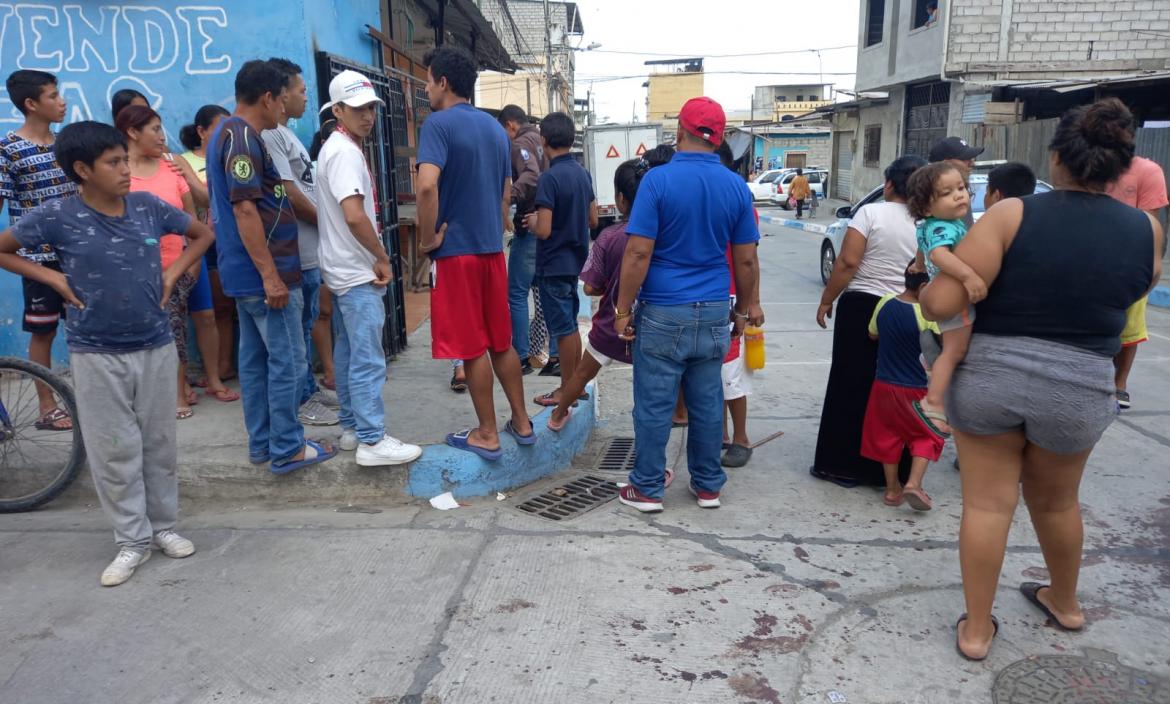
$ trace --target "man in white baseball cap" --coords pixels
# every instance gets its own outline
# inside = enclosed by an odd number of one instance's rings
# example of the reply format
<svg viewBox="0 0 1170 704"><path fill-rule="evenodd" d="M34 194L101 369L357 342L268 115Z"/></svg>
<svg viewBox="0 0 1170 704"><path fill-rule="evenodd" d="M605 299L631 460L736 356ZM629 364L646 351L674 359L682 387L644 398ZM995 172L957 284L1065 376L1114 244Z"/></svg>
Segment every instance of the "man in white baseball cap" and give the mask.
<svg viewBox="0 0 1170 704"><path fill-rule="evenodd" d="M386 361L382 345L385 311L382 299L393 276L390 261L379 233L375 206L376 194L362 144L374 129L378 107L383 104L368 77L347 69L332 79L329 90L332 112L337 121L336 131L323 144L318 159L318 221L321 242L319 254L322 279L334 296L334 357L336 388L341 406L339 418L343 433L339 444L343 450L356 450L356 463L361 466L397 465L413 461L422 453L420 447L399 441L386 432L382 391L386 377Z"/></svg>
<svg viewBox="0 0 1170 704"><path fill-rule="evenodd" d="M363 107L373 103L383 104L383 102L376 92L370 80L361 73L351 70L346 70L341 72L332 79L329 86L330 104L334 106L341 103L351 107Z"/></svg>

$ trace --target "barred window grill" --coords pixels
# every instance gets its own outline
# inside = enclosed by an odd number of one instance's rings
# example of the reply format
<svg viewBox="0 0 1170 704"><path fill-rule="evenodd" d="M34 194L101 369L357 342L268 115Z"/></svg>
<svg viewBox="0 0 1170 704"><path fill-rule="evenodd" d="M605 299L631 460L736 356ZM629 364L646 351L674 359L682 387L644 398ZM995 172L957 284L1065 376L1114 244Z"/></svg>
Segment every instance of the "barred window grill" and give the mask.
<svg viewBox="0 0 1170 704"><path fill-rule="evenodd" d="M905 143L904 154L926 156L935 142L947 136L947 125L949 114L950 84L945 82L936 82L909 87L906 96Z"/></svg>

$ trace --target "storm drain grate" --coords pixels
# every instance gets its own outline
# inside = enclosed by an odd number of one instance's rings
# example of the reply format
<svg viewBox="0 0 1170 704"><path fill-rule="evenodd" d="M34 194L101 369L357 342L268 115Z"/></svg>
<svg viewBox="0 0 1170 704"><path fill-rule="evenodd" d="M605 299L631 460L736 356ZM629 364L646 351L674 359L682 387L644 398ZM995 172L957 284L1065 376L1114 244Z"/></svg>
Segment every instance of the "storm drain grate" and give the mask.
<svg viewBox="0 0 1170 704"><path fill-rule="evenodd" d="M636 456L634 438L630 437L618 437L610 440L601 455L596 467L597 471L629 473L633 469Z"/></svg>
<svg viewBox="0 0 1170 704"><path fill-rule="evenodd" d="M534 496L518 504L516 508L522 512L555 521L561 521L577 517L611 500L617 495L618 489L617 485L606 479L590 475L586 475Z"/></svg>
<svg viewBox="0 0 1170 704"><path fill-rule="evenodd" d="M1062 655L1054 656L1034 656L1010 665L999 673L993 686L993 701L997 704L1156 704L1170 701L1170 683L1152 674L1122 665L1115 654L1100 650L1084 649L1085 656Z"/></svg>

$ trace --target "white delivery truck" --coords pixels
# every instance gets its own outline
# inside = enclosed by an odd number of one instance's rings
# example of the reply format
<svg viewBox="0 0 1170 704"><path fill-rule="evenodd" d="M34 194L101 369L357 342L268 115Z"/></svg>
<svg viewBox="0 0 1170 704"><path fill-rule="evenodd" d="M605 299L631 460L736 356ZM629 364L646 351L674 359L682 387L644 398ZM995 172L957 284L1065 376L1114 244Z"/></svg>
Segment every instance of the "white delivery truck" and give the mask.
<svg viewBox="0 0 1170 704"><path fill-rule="evenodd" d="M662 125L633 124L588 126L585 130L584 145L585 165L591 175L600 217L600 228L613 224L619 215L616 205L614 186L614 177L618 166L623 162L640 156L660 143L662 136Z"/></svg>

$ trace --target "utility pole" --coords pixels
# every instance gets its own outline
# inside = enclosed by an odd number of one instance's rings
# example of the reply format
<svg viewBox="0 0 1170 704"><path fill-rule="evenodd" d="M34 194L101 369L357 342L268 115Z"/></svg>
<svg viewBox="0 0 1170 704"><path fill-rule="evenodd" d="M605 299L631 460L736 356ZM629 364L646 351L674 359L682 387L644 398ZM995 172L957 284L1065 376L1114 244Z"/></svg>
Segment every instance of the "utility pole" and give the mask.
<svg viewBox="0 0 1170 704"><path fill-rule="evenodd" d="M553 60L551 34L550 11L549 0L544 0L543 4L545 29L546 71L546 89L547 113L551 113L554 111L553 102L554 93L553 80Z"/></svg>

